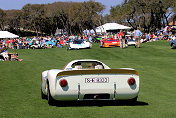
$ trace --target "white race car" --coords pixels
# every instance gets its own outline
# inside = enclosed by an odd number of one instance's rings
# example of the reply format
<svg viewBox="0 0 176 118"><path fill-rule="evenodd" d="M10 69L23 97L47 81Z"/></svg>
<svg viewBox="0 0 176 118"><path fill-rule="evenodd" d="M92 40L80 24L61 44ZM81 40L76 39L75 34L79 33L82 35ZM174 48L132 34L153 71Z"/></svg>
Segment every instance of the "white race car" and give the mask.
<svg viewBox="0 0 176 118"><path fill-rule="evenodd" d="M136 44L136 43L135 39L131 38L133 39L128 39L128 40L127 43L128 41L128 46L135 46Z"/></svg>
<svg viewBox="0 0 176 118"><path fill-rule="evenodd" d="M74 40L74 41L69 43L67 49L69 50L74 49L78 49L91 48L92 46L92 44L91 43L84 40Z"/></svg>
<svg viewBox="0 0 176 118"><path fill-rule="evenodd" d="M111 69L106 65L100 61L96 60L84 59L86 60L76 60L72 61L66 65L63 69L64 70L55 69L49 70L42 72L41 85L41 95L43 99L47 97L48 103L48 104L53 105L57 99L58 102L59 101L69 101L90 100L123 100L136 101L138 96L139 90L139 76L137 71L133 69L129 68Z"/></svg>

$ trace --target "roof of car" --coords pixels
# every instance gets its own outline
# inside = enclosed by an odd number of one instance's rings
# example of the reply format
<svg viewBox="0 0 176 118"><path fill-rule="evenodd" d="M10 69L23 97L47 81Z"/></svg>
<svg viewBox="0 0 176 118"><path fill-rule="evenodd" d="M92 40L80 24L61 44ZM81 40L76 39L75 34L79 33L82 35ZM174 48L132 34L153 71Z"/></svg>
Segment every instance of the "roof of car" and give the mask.
<svg viewBox="0 0 176 118"><path fill-rule="evenodd" d="M87 59L82 59L78 60L73 60L74 62L81 61L96 61L101 62L99 60ZM72 61L71 60L71 62L72 62Z"/></svg>

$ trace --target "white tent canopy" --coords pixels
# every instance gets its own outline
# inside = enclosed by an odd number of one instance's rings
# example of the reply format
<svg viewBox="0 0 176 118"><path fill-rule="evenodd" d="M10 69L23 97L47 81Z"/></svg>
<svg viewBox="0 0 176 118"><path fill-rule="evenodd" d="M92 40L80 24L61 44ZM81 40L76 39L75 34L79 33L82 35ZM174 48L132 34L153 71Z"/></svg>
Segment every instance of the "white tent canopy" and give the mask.
<svg viewBox="0 0 176 118"><path fill-rule="evenodd" d="M0 38L18 38L19 36L14 34L7 31L0 31Z"/></svg>
<svg viewBox="0 0 176 118"><path fill-rule="evenodd" d="M98 33L101 32L105 32L106 34L107 30L113 30L126 29L131 29L131 27L125 26L120 24L114 23L107 23L103 25L96 28L96 32Z"/></svg>

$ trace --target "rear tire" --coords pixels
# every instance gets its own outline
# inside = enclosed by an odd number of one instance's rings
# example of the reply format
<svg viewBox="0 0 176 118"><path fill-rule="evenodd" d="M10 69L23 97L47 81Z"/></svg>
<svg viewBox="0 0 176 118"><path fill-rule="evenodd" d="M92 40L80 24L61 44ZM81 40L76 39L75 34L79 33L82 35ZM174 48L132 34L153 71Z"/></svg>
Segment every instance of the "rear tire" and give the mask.
<svg viewBox="0 0 176 118"><path fill-rule="evenodd" d="M46 99L47 97L45 94L44 95L41 88L41 97L42 99Z"/></svg>
<svg viewBox="0 0 176 118"><path fill-rule="evenodd" d="M67 51L71 49L70 47L65 48L67 49Z"/></svg>
<svg viewBox="0 0 176 118"><path fill-rule="evenodd" d="M171 47L172 47L173 50L175 47L173 43Z"/></svg>
<svg viewBox="0 0 176 118"><path fill-rule="evenodd" d="M129 100L130 103L135 103L137 101L138 97L137 95L135 98Z"/></svg>
<svg viewBox="0 0 176 118"><path fill-rule="evenodd" d="M47 89L47 96L48 104L53 106L55 103L55 101L52 97L50 93L49 84L48 82L47 85L48 86Z"/></svg>

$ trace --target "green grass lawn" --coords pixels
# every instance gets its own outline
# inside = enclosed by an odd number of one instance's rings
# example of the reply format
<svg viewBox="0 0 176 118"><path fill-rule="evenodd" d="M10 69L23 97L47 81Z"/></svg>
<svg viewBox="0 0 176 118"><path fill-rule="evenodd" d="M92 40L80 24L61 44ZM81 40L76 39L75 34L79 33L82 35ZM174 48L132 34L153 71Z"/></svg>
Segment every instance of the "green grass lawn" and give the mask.
<svg viewBox="0 0 176 118"><path fill-rule="evenodd" d="M92 49L78 50L74 50L68 51L64 48L43 49L29 50L17 50L20 58L25 59L21 62L0 62L0 118L49 118L69 117L82 118L82 117L89 118L87 117L95 118L93 117L102 118L122 118L120 117L129 118L175 118L176 116L176 50L171 49L167 41L160 41L156 42L153 42L142 44L140 48L129 47L125 49L120 49L119 47L113 48L99 48L99 44L93 44ZM76 59L95 59L99 60L103 62L112 68L133 68L139 71L140 81L140 91L138 101L145 104L138 104L134 105L122 104L90 105L92 106L81 104L83 105L78 104L70 105L63 107L49 106L46 100L42 100L40 95L40 91L41 75L42 71L49 69L60 69L66 64L71 61ZM15 52L9 49L8 52Z"/></svg>

